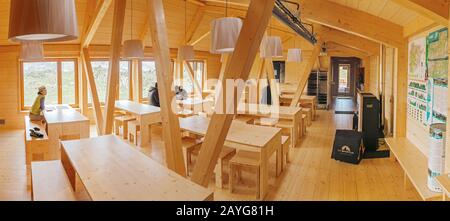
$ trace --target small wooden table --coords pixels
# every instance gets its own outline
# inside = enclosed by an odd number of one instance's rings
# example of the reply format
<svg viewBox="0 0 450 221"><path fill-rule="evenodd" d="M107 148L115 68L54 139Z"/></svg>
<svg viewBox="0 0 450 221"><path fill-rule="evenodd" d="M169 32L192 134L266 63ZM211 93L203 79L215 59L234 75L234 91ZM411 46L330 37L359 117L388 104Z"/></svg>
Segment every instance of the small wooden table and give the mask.
<svg viewBox="0 0 450 221"><path fill-rule="evenodd" d="M192 98L188 98L184 100L177 100L177 103L181 105L183 109L185 109L192 110L194 114L196 114L200 112L206 112L210 111L213 105L213 101L208 99Z"/></svg>
<svg viewBox="0 0 450 221"><path fill-rule="evenodd" d="M277 116L278 118L292 121L293 125L298 125L294 129L293 134L291 137L291 143L294 148L298 143L298 141L302 134L300 132L302 129L302 108L298 107L281 106L277 107L269 106L270 105L257 104L241 103L238 107L238 114L243 115L255 116L260 117L268 117Z"/></svg>
<svg viewBox="0 0 450 221"><path fill-rule="evenodd" d="M76 180L77 174L80 179L88 194L93 201L188 201L213 200L213 192L190 181L156 162L114 135L93 138L74 141L68 141L62 142L62 162L65 170L74 189L76 188Z"/></svg>
<svg viewBox="0 0 450 221"><path fill-rule="evenodd" d="M150 126L153 124L160 123L161 121L160 108L155 106L144 104L139 103L127 100L121 100L115 102L115 108L128 112L136 116L140 124L141 135L138 140L138 145L141 146L146 145L150 140Z"/></svg>
<svg viewBox="0 0 450 221"><path fill-rule="evenodd" d="M447 200L448 196L450 196L450 174L445 174L436 178L436 180L441 186L443 191L442 194L442 200L445 201Z"/></svg>
<svg viewBox="0 0 450 221"><path fill-rule="evenodd" d="M49 153L50 160L56 159L60 159L60 140L69 140L87 138L90 136L90 123L89 119L74 109L64 109L48 110L44 112L44 114L47 124L47 133L49 140Z"/></svg>
<svg viewBox="0 0 450 221"><path fill-rule="evenodd" d="M267 193L268 187L268 176L269 178L268 162L273 153L277 152L277 176L281 171L282 149L281 142L281 129L277 128L258 126L235 121L233 121L225 141L226 146L240 150L244 150L258 152L260 155L261 164L260 171L261 180L260 185L260 194L259 199L263 199ZM205 136L207 132L210 119L198 116L194 116L187 118L180 118L180 128L185 131L201 136Z"/></svg>

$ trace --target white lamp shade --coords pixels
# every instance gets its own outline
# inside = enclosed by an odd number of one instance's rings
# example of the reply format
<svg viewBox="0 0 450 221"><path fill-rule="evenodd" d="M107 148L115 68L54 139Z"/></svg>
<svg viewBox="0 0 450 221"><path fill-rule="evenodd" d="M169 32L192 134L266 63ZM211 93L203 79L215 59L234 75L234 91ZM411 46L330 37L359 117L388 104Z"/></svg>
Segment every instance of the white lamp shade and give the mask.
<svg viewBox="0 0 450 221"><path fill-rule="evenodd" d="M133 59L143 59L144 57L144 55L143 44L141 40L128 40L124 42L123 51L123 56L124 58Z"/></svg>
<svg viewBox="0 0 450 221"><path fill-rule="evenodd" d="M189 45L185 45L180 47L179 46L178 53L178 60L183 61L187 61L196 59L195 58L195 54L193 46Z"/></svg>
<svg viewBox="0 0 450 221"><path fill-rule="evenodd" d="M267 36L263 38L260 49L260 54L261 58L278 58L283 57L283 52L281 38L277 36Z"/></svg>
<svg viewBox="0 0 450 221"><path fill-rule="evenodd" d="M20 57L22 60L26 60L30 61L34 60L40 60L44 59L43 49L43 45L42 42L36 41L28 41L26 42L22 42L21 45L21 52Z"/></svg>
<svg viewBox="0 0 450 221"><path fill-rule="evenodd" d="M75 4L74 0L11 0L10 10L9 33L8 39L15 42L28 41L41 41L50 42L74 40L78 38L78 28Z"/></svg>
<svg viewBox="0 0 450 221"><path fill-rule="evenodd" d="M218 54L229 53L233 52L238 38L242 27L242 20L238 18L228 17L224 17L226 18L221 18L213 20L211 24L211 43L210 52L213 54Z"/></svg>
<svg viewBox="0 0 450 221"><path fill-rule="evenodd" d="M287 62L302 62L302 53L301 49L297 48L291 48L293 49L288 49Z"/></svg>

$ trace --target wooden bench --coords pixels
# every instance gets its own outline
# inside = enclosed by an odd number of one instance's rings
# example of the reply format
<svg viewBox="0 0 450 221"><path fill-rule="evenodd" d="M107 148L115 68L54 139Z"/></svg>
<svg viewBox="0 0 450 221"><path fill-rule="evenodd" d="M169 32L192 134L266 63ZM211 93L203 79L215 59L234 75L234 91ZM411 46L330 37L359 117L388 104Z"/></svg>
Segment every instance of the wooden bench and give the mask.
<svg viewBox="0 0 450 221"><path fill-rule="evenodd" d="M26 153L26 164L29 165L33 161L44 161L50 159L49 146L49 140L44 126L41 122L31 121L30 120L29 116L25 116L25 129L24 133ZM30 133L30 129L34 128L38 128L40 129L39 133L43 134L43 138L39 138L31 137Z"/></svg>
<svg viewBox="0 0 450 221"><path fill-rule="evenodd" d="M441 194L434 192L429 189L427 185L428 173L428 160L426 156L413 144L406 138L386 138L386 142L396 159L404 170L404 187L407 187L408 178L415 188L420 195L423 200L434 200L441 197Z"/></svg>
<svg viewBox="0 0 450 221"><path fill-rule="evenodd" d="M442 194L442 200L444 201L448 200L447 199L450 195L450 174L445 174L436 178L436 179L440 186L441 185L443 191Z"/></svg>
<svg viewBox="0 0 450 221"><path fill-rule="evenodd" d="M32 193L32 197L33 201L73 201L77 200L76 194L73 190L69 180L62 165L61 161L46 161L44 162L32 162L31 167Z"/></svg>
<svg viewBox="0 0 450 221"><path fill-rule="evenodd" d="M302 113L306 115L307 126L311 126L312 122L312 118L313 114L311 113L313 113L311 108L302 108Z"/></svg>

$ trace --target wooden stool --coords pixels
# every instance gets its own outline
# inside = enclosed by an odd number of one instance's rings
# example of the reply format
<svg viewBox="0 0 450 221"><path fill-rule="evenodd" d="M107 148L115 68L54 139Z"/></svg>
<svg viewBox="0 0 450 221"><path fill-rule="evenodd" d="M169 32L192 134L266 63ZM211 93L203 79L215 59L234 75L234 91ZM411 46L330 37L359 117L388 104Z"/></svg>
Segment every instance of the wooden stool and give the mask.
<svg viewBox="0 0 450 221"><path fill-rule="evenodd" d="M259 198L260 194L260 167L261 163L260 161L259 154L255 152L243 151L238 151L236 155L230 160L229 165L230 170L229 183L230 193L233 193L234 177L237 171L240 179L240 173L241 175L240 169L244 168L248 168L256 170L256 198Z"/></svg>
<svg viewBox="0 0 450 221"><path fill-rule="evenodd" d="M189 166L191 163L191 156L194 154L198 154L199 151L201 147L202 142L201 140L190 137L183 137L182 140L183 154L185 165L186 171L186 175L189 175Z"/></svg>
<svg viewBox="0 0 450 221"><path fill-rule="evenodd" d="M302 134L305 135L306 135L306 131L307 127L306 128L307 120L307 116L304 114L302 114Z"/></svg>
<svg viewBox="0 0 450 221"><path fill-rule="evenodd" d="M284 135L288 135L291 139L290 144L294 147L296 139L294 135L294 126L292 122L287 120L280 120L276 125L276 127L284 129L282 131L283 136Z"/></svg>
<svg viewBox="0 0 450 221"><path fill-rule="evenodd" d="M278 119L272 118L259 118L261 119L256 119L254 120L254 124L264 126L268 126L272 127L276 126L277 122L278 124Z"/></svg>
<svg viewBox="0 0 450 221"><path fill-rule="evenodd" d="M115 134L118 135L120 134L120 128L122 125L123 129L123 138L126 139L127 139L128 131L128 122L131 121L136 120L136 118L132 116L125 115L123 116L119 116L114 118Z"/></svg>
<svg viewBox="0 0 450 221"><path fill-rule="evenodd" d="M311 108L302 108L302 113L306 115L307 117L307 126L311 126L312 122L312 113L313 113Z"/></svg>
<svg viewBox="0 0 450 221"><path fill-rule="evenodd" d="M219 156L219 158L215 168L215 175L216 187L221 188L223 188L223 175L222 177L223 171L223 166L224 162L231 159L236 153L236 149L224 146Z"/></svg>
<svg viewBox="0 0 450 221"><path fill-rule="evenodd" d="M134 121L128 121L128 135L129 141L134 143L137 147L138 143L137 134L140 129L140 125L138 121L136 120L132 120Z"/></svg>
<svg viewBox="0 0 450 221"><path fill-rule="evenodd" d="M290 144L290 140L288 136L282 136L282 163L282 168L284 168L284 165L288 164L290 162L289 159L289 154L290 148L289 150Z"/></svg>

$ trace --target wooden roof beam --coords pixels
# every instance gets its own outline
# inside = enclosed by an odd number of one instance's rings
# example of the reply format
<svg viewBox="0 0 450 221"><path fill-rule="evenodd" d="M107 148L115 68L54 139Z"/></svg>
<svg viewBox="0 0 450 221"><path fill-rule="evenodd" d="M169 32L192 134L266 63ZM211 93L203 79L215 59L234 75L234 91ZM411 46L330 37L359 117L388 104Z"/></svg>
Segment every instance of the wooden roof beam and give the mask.
<svg viewBox="0 0 450 221"><path fill-rule="evenodd" d="M418 17L410 23L403 28L403 37L406 38L420 33L428 30L438 25L438 23L433 20L426 18L422 17Z"/></svg>
<svg viewBox="0 0 450 221"><path fill-rule="evenodd" d="M449 0L395 0L393 1L402 6L416 12L420 15L427 18L431 19L439 24L444 26L448 26L449 14Z"/></svg>
<svg viewBox="0 0 450 221"><path fill-rule="evenodd" d="M185 39L184 37L181 43L180 41L180 45L184 45L189 42L191 42L191 41L199 26L204 17L205 11L204 7L199 7L196 12L187 29Z"/></svg>
<svg viewBox="0 0 450 221"><path fill-rule="evenodd" d="M105 15L109 8L112 2L112 0L99 0L99 1L96 8L91 20L88 26L86 26L85 30L81 38L81 48L83 48L88 47L92 40ZM90 5L88 2L88 6Z"/></svg>
<svg viewBox="0 0 450 221"><path fill-rule="evenodd" d="M366 52L370 54L379 54L379 50L380 44L376 42L350 34L334 29L326 27L322 27L322 39L327 42L330 41L335 42L353 49Z"/></svg>
<svg viewBox="0 0 450 221"><path fill-rule="evenodd" d="M347 7L340 4L324 0L316 0L312 1L308 0L300 0L302 14L302 18L309 21L339 30L365 38L381 43L382 43L396 47L402 46L403 36L403 27L369 13Z"/></svg>

